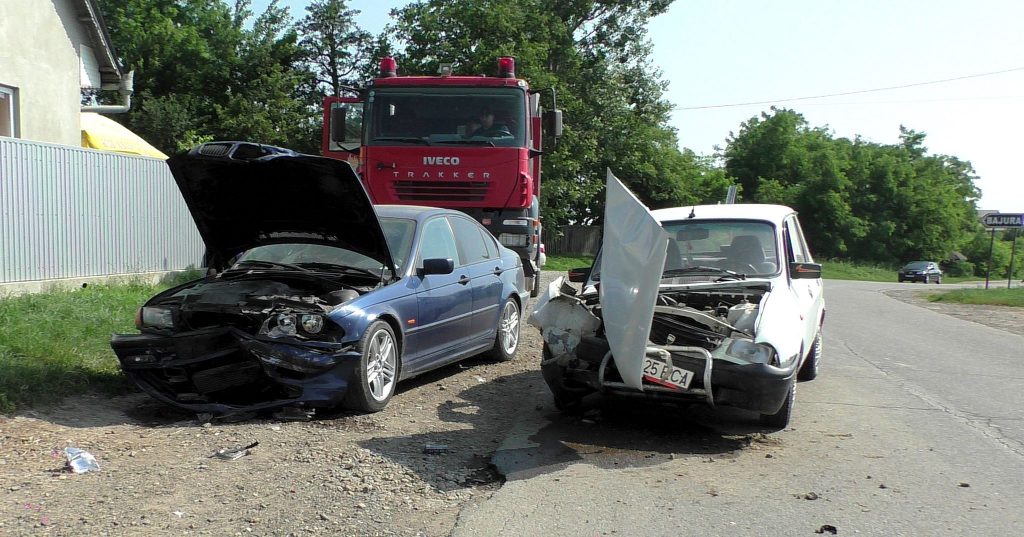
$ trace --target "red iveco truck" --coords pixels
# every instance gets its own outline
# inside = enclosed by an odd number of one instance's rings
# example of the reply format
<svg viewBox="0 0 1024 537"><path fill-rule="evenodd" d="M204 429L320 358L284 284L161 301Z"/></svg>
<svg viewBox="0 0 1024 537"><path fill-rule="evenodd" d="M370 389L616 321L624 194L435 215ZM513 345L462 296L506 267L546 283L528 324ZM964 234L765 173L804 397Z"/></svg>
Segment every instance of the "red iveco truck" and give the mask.
<svg viewBox="0 0 1024 537"><path fill-rule="evenodd" d="M542 120L539 91L531 91L526 81L516 78L514 58L498 58L498 76L454 76L449 66L443 65L438 76L397 76L396 60L386 56L381 62L381 74L360 91L359 97L328 97L324 100L323 155L353 162L374 203L424 205L458 209L479 220L501 243L520 254L528 278L532 278L532 294L538 294L541 233L539 206L541 176L542 122L555 141L562 133L561 113L558 109L547 112Z"/></svg>

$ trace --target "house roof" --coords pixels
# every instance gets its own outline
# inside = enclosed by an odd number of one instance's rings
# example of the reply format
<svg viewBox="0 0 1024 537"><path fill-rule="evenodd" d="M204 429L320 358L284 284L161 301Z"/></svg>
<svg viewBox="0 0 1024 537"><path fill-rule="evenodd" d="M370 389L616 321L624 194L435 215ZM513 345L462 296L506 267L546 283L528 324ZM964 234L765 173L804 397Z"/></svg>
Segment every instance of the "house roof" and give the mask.
<svg viewBox="0 0 1024 537"><path fill-rule="evenodd" d="M71 0L80 21L91 39L100 71L102 83L105 87L108 83L114 86L106 89L116 89L122 77L123 70L118 59L98 5L97 0Z"/></svg>

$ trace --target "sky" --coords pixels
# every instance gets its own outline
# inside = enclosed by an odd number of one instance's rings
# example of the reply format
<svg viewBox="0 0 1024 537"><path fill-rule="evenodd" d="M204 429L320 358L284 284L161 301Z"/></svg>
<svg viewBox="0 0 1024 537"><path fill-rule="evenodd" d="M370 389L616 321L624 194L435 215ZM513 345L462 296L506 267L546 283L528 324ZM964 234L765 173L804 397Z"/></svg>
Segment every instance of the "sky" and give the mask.
<svg viewBox="0 0 1024 537"><path fill-rule="evenodd" d="M1024 77L1024 3L1012 0L847 0L676 0L668 12L650 21L648 36L654 45L651 60L669 86L664 97L674 105L671 124L677 131L681 146L708 156L725 145L730 133L739 131L742 123L775 105L800 111L812 127L830 127L835 137L855 137L883 144L897 143L901 125L927 134L924 144L931 153L951 155L972 163L979 178L974 182L983 192L978 208L1024 213L1024 179L1018 159L1024 152ZM408 3L400 0L349 0L349 7L361 11L357 24L375 34L389 22L389 9ZM281 0L297 19L305 13L306 0ZM784 100L909 85L910 87L814 99ZM269 0L253 0L254 11L260 12ZM769 103L739 106L719 106L764 101Z"/></svg>

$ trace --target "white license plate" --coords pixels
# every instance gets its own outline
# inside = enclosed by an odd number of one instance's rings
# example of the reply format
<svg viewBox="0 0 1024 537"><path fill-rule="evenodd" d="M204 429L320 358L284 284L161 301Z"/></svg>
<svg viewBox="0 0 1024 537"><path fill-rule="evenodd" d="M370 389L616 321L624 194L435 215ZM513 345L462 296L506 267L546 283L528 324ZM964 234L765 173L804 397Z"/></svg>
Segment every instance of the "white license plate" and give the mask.
<svg viewBox="0 0 1024 537"><path fill-rule="evenodd" d="M643 370L644 378L651 382L665 386L684 389L687 389L693 378L693 373L687 370L675 367L668 363L649 357L645 357Z"/></svg>

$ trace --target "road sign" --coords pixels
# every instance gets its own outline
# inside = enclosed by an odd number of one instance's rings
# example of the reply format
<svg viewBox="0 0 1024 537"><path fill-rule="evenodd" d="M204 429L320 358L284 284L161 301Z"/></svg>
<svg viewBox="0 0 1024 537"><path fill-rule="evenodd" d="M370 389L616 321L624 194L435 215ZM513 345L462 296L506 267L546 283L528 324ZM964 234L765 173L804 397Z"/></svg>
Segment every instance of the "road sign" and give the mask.
<svg viewBox="0 0 1024 537"><path fill-rule="evenodd" d="M986 215L983 219L984 225L988 227L1024 227L1024 214L1004 213L993 213Z"/></svg>

